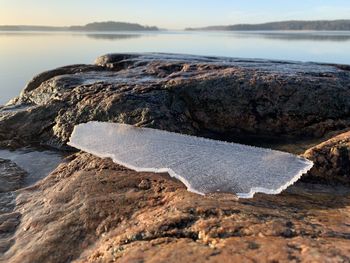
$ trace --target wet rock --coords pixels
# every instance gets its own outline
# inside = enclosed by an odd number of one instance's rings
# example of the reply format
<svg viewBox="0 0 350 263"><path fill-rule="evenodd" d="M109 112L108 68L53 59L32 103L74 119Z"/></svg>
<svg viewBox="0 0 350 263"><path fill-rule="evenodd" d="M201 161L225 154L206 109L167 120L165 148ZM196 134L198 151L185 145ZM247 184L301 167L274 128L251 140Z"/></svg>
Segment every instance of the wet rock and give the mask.
<svg viewBox="0 0 350 263"><path fill-rule="evenodd" d="M0 262L1 260L2 253L6 252L13 243L12 236L20 222L20 213L14 212L16 201L16 194L14 191L19 189L23 186L24 178L27 174L27 173L16 165L16 164L9 160L0 159Z"/></svg>
<svg viewBox="0 0 350 263"><path fill-rule="evenodd" d="M16 231L17 227L20 223L20 213L8 213L4 214L0 214L0 260L5 252L14 244L15 240L13 239L13 235Z"/></svg>
<svg viewBox="0 0 350 263"><path fill-rule="evenodd" d="M0 110L0 140L10 145L12 141L23 144L42 143L60 148L64 148L74 125L92 120L120 122L209 137L219 136L223 139L238 141L241 137L258 136L281 138L322 138L329 133L349 127L350 121L350 72L338 65L260 60L246 60L238 59L173 55L167 54L112 54L98 58L95 65L84 65L70 66L43 73L33 79L19 97L10 106L32 105L29 109L11 114Z"/></svg>
<svg viewBox="0 0 350 263"><path fill-rule="evenodd" d="M5 192L9 192L14 191L22 187L24 180L25 175L26 177L26 172L20 168L14 163L8 160L0 159L0 194Z"/></svg>
<svg viewBox="0 0 350 263"><path fill-rule="evenodd" d="M69 261L82 262L176 262L180 259L185 262L219 262L223 261L270 262L310 261L325 262L346 262L350 260L349 239L350 222L347 221L350 204L350 192L348 188L322 185L298 184L289 191L277 196L260 194L249 200L238 200L231 195L219 194L200 196L187 191L184 185L164 174L136 173L115 164L109 159L100 159L87 154L76 154L68 164L63 164L47 178L31 189L20 190L16 211L21 214L21 222L18 226L11 245L1 259L10 262L65 262ZM140 187L147 184L147 190Z"/></svg>
<svg viewBox="0 0 350 263"><path fill-rule="evenodd" d="M5 193L0 193L0 215L3 214L11 212L14 209L16 201L16 193L14 192L7 192Z"/></svg>
<svg viewBox="0 0 350 263"><path fill-rule="evenodd" d="M306 179L276 196L259 194L253 199L241 200L230 194L215 194L201 196L188 192L183 184L165 174L137 173L117 165L108 159L100 159L85 153L74 154L47 177L34 186L14 192L0 192L0 262L7 262L180 262L233 262L350 262L350 228L349 215L350 201L349 178L349 133L344 133L350 126L350 73L347 66L292 62L187 56L164 54L112 54L98 58L95 65L70 66L43 73L33 79L19 97L0 109L0 145L16 148L39 143L65 149L74 125L92 120L120 122L184 133L251 144L261 143L265 146L300 153L311 147L304 155L315 162L315 166ZM4 191L14 190L20 188L20 177L4 176L0 184Z"/></svg>

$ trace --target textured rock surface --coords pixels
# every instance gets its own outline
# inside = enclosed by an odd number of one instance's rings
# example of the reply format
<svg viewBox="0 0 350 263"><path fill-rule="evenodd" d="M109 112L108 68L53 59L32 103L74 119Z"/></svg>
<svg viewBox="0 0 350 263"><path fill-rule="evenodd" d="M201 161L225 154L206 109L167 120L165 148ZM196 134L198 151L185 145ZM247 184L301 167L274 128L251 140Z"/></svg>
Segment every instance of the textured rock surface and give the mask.
<svg viewBox="0 0 350 263"><path fill-rule="evenodd" d="M350 200L349 177L349 147L350 107L350 72L348 66L304 63L185 56L162 54L117 54L99 57L94 65L70 66L43 73L33 79L19 97L0 109L0 147L20 147L40 143L64 149L74 125L92 120L120 122L184 133L272 147L300 154L311 147L304 155L316 163L307 180L324 184L299 183L278 196L258 195L252 200L237 200L234 195L218 194L203 197L186 191L185 186L166 175L133 172L115 164L110 160L103 160L84 153L75 154L48 177L32 187L12 192L0 192L0 262L112 262L177 262L181 259L186 262L350 262Z"/></svg>
<svg viewBox="0 0 350 263"><path fill-rule="evenodd" d="M0 159L0 262L2 253L9 249L13 242L12 236L16 228L20 222L20 214L16 212L13 212L16 202L16 193L13 191L20 189L23 185L25 175L26 177L26 172L20 168L14 163L8 160Z"/></svg>
<svg viewBox="0 0 350 263"><path fill-rule="evenodd" d="M231 195L219 194L203 197L186 191L185 186L166 175L146 173L136 173L114 164L111 160L102 160L87 154L77 154L68 164L64 164L37 186L21 191L17 200L16 213L20 214L21 222L14 237L15 242L1 259L10 262L65 262L75 260L79 262L151 262L197 262L243 262L348 262L350 258L350 225L349 216L350 193L349 189L314 185L299 185L292 187L289 191L277 196L258 195L252 200L237 200Z"/></svg>
<svg viewBox="0 0 350 263"><path fill-rule="evenodd" d="M309 159L315 162L315 167L309 172L314 178L314 179L319 181L323 180L328 183L332 183L335 179L343 183L349 184L350 180L350 131L337 136L310 149L305 152L304 156Z"/></svg>
<svg viewBox="0 0 350 263"><path fill-rule="evenodd" d="M345 66L258 60L242 60L226 58L215 58L161 54L118 54L100 57L96 61L96 65L80 65L66 67L43 73L33 79L19 97L1 111L0 139L3 145L11 145L38 142L60 147L65 146L74 125L91 120L122 122L191 134L212 136L217 135L236 140L241 136L275 136L320 138L329 132L350 127L350 71Z"/></svg>
<svg viewBox="0 0 350 263"><path fill-rule="evenodd" d="M8 160L0 159L0 193L8 192L16 190L21 188L23 183L26 172L24 171L20 168L14 163Z"/></svg>

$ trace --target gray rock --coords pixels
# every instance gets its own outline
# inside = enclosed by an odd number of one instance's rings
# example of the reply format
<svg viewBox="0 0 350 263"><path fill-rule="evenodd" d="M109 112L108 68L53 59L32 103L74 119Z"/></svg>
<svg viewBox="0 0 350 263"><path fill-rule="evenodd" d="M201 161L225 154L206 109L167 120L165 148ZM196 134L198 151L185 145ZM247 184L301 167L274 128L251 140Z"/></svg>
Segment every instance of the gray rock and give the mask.
<svg viewBox="0 0 350 263"><path fill-rule="evenodd" d="M16 208L16 199L17 193L13 191L20 189L23 185L25 175L26 177L26 172L20 168L14 163L8 160L0 159L0 261L3 253L7 251L14 242L12 237L16 229L20 222L20 213L12 211Z"/></svg>
<svg viewBox="0 0 350 263"><path fill-rule="evenodd" d="M245 260L286 261L295 260L348 262L349 225L345 223L349 213L350 201L349 188L299 184L278 196L257 195L256 199L239 201L232 196L221 194L204 197L187 192L181 183L159 174L137 173L116 165L109 159L100 159L84 153L78 153L49 176L33 187L14 192L0 193L0 262L57 262L77 260L82 262L154 260L154 255L170 262L177 262L179 257L188 261L209 260L216 261ZM98 58L95 65L71 66L44 73L35 78L16 100L0 110L0 145L18 147L39 142L64 149L74 125L92 120L120 122L184 133L235 140L242 137L253 138L291 138L290 144L295 145L299 139L311 138L312 142L350 128L350 66L261 60L249 60L156 54L114 54ZM305 156L316 161L312 175L317 178L335 175L348 183L349 133L344 134L311 149Z"/></svg>
<svg viewBox="0 0 350 263"><path fill-rule="evenodd" d="M113 54L100 57L96 60L95 65L84 65L68 66L40 74L32 80L18 98L9 105L0 109L0 146L16 148L39 143L62 149L71 149L66 144L75 125L93 120L126 123L146 127L272 148L300 154L321 142L350 128L350 73L349 66L283 61L256 60L150 53L152 54ZM339 167L327 168L318 161L312 171L328 171L317 175L319 179L325 174L331 174ZM347 176L338 177L348 181Z"/></svg>
<svg viewBox="0 0 350 263"><path fill-rule="evenodd" d="M20 168L14 163L8 160L0 159L0 193L4 193L14 191L21 188L24 180L25 175L26 177L26 172Z"/></svg>
<svg viewBox="0 0 350 263"><path fill-rule="evenodd" d="M350 72L346 66L282 61L251 60L158 54L112 54L98 58L95 65L81 65L64 67L40 74L29 83L19 98L15 99L9 107L21 107L31 105L28 109L10 113L8 109L0 111L0 141L4 144L26 144L38 142L61 148L64 148L74 125L93 120L121 122L185 133L212 137L216 135L230 139L246 136L286 137L293 138L303 137L318 138L330 132L346 128L350 123Z"/></svg>

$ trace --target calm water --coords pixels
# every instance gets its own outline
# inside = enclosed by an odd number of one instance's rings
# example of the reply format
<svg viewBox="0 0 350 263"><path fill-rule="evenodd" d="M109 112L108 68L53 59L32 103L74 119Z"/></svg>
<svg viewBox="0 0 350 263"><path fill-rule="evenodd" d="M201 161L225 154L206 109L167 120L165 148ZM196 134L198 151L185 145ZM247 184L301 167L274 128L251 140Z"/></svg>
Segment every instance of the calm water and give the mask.
<svg viewBox="0 0 350 263"><path fill-rule="evenodd" d="M27 82L32 76L45 70L69 64L92 63L97 56L107 53L116 52L168 52L205 55L214 55L249 58L261 58L306 61L326 62L350 64L350 32L238 32L168 32L136 33L60 33L38 32L0 32L0 104L4 104L10 99L18 95Z"/></svg>
<svg viewBox="0 0 350 263"><path fill-rule="evenodd" d="M59 164L63 162L63 156L55 152L46 150L38 151L37 149L26 148L13 151L4 149L0 149L0 158L10 160L16 163L17 165L28 173L24 180L24 186L28 186L34 184L38 181L42 179L52 172Z"/></svg>

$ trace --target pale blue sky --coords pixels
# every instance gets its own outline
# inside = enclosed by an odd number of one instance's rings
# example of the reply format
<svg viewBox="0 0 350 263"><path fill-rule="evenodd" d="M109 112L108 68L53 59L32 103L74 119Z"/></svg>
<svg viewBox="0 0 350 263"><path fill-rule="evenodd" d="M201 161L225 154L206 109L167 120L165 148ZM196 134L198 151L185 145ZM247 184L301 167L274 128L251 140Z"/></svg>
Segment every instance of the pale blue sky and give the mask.
<svg viewBox="0 0 350 263"><path fill-rule="evenodd" d="M48 25L71 25L84 24L95 21L105 21L109 20L131 22L135 22L148 25L155 25L163 28L178 29L189 27L243 23L256 23L272 21L298 19L310 20L321 19L350 19L350 0L210 0L117 0L0 0L0 24L25 24Z"/></svg>

